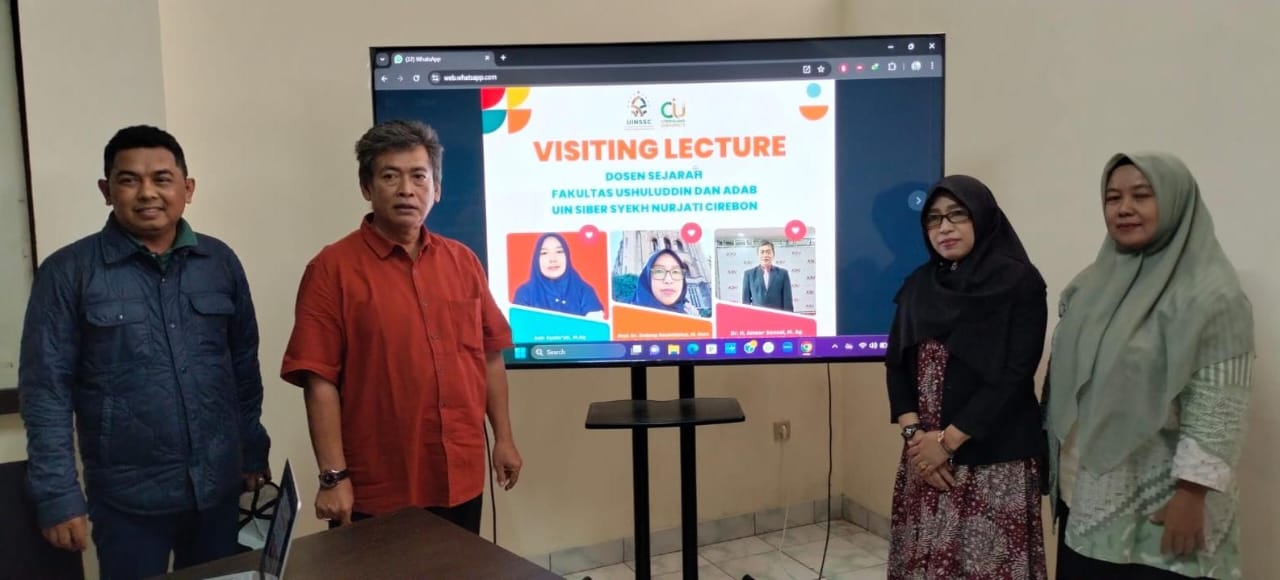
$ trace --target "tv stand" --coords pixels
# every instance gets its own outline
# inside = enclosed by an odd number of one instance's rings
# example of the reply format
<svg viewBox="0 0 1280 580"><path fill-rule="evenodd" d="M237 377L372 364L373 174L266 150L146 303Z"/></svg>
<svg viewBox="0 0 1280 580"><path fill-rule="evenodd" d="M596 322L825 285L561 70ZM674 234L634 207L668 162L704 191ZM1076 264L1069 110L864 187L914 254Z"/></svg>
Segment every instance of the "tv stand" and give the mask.
<svg viewBox="0 0 1280 580"><path fill-rule="evenodd" d="M631 399L592 403L589 407L586 422L586 429L632 429L633 498L635 540L636 576L637 580L647 580L651 577L650 540L648 429L678 427L680 432L681 522L683 578L689 580L698 578L696 447L695 430L696 426L743 422L746 418L736 398L694 398L694 364L684 362L678 366L678 400L656 401L647 399L647 366L631 367Z"/></svg>

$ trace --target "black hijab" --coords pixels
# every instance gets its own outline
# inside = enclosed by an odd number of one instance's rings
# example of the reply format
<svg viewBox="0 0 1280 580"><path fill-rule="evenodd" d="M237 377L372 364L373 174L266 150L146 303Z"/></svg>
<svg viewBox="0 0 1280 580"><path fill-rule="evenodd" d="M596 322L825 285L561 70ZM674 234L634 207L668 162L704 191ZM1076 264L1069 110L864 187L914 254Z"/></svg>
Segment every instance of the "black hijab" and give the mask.
<svg viewBox="0 0 1280 580"><path fill-rule="evenodd" d="M921 231L931 259L915 270L907 279L895 298L897 310L891 330L887 358L888 364L903 365L908 351L931 337L943 342L952 356L962 360L987 380L996 380L1004 365L1011 311L1016 293L1034 282L1038 292L1044 292L1044 281L1030 260L1016 233L986 185L971 176L951 175L932 186L921 214ZM970 212L974 233L974 246L970 254L953 264L933 250L924 221L931 206L940 195L950 195Z"/></svg>

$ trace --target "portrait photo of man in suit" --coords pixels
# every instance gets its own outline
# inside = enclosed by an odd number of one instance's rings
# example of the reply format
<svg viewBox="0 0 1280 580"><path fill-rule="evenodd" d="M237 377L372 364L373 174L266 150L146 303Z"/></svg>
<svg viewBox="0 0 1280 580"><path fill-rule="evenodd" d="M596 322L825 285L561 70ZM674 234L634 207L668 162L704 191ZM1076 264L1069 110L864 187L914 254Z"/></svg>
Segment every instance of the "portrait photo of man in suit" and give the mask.
<svg viewBox="0 0 1280 580"><path fill-rule="evenodd" d="M756 247L760 265L750 268L744 272L742 286L742 304L752 305L776 309L790 312L794 311L791 280L788 269L774 265L775 251L774 245L768 241L763 241Z"/></svg>

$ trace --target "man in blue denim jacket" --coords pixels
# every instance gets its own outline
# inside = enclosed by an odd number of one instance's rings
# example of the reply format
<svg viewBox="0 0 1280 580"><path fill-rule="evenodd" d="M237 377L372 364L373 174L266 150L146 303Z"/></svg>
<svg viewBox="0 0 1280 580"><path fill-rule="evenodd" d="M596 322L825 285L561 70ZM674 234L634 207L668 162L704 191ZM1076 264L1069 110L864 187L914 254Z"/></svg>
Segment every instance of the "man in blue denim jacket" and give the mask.
<svg viewBox="0 0 1280 580"><path fill-rule="evenodd" d="M260 421L263 392L258 356L258 329L246 277L236 254L220 240L194 232L181 217L195 190L181 147L170 134L151 126L122 128L104 148L105 177L98 186L112 211L103 230L58 250L44 261L36 274L23 329L19 375L21 410L28 438L29 488L46 539L67 550L85 550L90 519L103 578L139 578L165 573L172 552L176 569L231 555L237 551L238 497L243 489L256 489L269 479L268 458L269 438ZM73 416L85 473L85 494L78 483L73 439Z"/></svg>

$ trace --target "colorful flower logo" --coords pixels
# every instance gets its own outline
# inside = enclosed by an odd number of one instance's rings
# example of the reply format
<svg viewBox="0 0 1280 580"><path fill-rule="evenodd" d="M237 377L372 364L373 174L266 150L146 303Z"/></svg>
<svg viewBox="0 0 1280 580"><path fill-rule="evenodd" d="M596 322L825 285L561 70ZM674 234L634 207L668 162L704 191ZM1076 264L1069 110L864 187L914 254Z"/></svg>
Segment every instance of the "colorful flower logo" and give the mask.
<svg viewBox="0 0 1280 580"><path fill-rule="evenodd" d="M515 133L526 127L530 120L532 110L525 108L519 108L526 100L530 92L530 87L485 87L480 90L481 99L482 127L484 134L493 133L505 125L508 133Z"/></svg>

